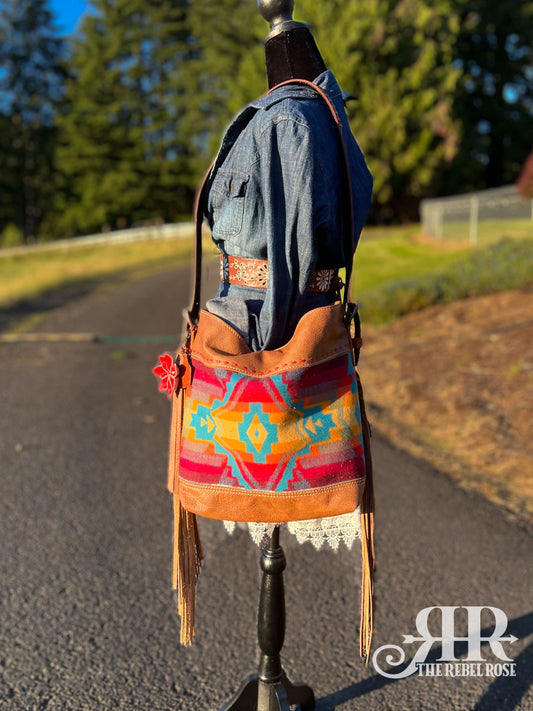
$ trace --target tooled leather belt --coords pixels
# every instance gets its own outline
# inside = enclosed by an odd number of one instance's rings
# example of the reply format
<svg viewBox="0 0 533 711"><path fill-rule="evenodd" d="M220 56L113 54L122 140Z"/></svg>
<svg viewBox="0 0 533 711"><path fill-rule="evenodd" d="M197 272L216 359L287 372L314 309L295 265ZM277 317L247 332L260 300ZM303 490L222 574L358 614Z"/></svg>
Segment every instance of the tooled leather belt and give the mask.
<svg viewBox="0 0 533 711"><path fill-rule="evenodd" d="M269 275L269 265L267 260L254 259L224 255L220 255L220 281L231 284L255 288L266 289L268 285ZM337 292L342 288L343 284L335 269L318 269L313 272L307 291L316 293Z"/></svg>

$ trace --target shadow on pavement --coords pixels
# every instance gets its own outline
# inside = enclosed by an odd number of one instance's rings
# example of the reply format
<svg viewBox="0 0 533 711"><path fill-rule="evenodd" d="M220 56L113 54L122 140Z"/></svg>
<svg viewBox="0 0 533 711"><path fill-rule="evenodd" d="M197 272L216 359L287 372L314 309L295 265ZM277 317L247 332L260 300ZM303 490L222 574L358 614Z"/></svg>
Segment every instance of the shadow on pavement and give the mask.
<svg viewBox="0 0 533 711"><path fill-rule="evenodd" d="M533 641L513 660L516 665L516 676L505 676L495 677L493 681L477 702L471 711L514 711L518 708L522 698L533 683ZM375 675L321 698L317 700L317 711L333 711L348 701L356 699L378 689L403 681L403 678L393 679L379 675ZM533 634L533 612L509 621L506 634L512 634L520 640ZM426 663L436 663L442 655L442 647L437 647L427 656ZM467 652L467 646L465 642L456 642L455 647L455 653L459 657ZM481 636L490 636L493 628L488 628L481 631ZM406 667L411 660L407 660L402 668Z"/></svg>
<svg viewBox="0 0 533 711"><path fill-rule="evenodd" d="M28 299L22 300L13 305L9 305L4 308L0 308L0 333L4 332L15 326L20 320L40 314L45 314L61 307L75 299L85 296L90 293L104 281L101 279L90 280L88 279L83 282L53 290L46 292L40 296Z"/></svg>
<svg viewBox="0 0 533 711"><path fill-rule="evenodd" d="M513 660L516 664L516 677L496 677L488 689L474 706L473 711L493 711L497 708L501 711L513 711L517 708L520 701L533 682L533 641ZM510 621L508 626L507 631L520 639L533 634L533 612Z"/></svg>

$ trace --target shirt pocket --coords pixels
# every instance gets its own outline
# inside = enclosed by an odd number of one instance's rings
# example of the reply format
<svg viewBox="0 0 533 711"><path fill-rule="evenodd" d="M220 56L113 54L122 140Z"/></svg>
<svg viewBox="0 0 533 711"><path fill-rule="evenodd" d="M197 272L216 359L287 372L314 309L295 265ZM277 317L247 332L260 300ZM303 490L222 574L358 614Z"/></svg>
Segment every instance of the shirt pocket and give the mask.
<svg viewBox="0 0 533 711"><path fill-rule="evenodd" d="M214 238L236 236L242 228L245 203L249 174L237 171L218 170L209 192L209 208L212 215L212 233Z"/></svg>

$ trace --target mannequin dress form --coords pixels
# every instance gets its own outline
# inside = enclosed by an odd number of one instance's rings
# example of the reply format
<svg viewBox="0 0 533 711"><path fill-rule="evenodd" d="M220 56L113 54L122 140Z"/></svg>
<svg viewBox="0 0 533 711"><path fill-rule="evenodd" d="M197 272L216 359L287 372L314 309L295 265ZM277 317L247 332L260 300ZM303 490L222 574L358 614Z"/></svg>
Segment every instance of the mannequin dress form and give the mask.
<svg viewBox="0 0 533 711"><path fill-rule="evenodd" d="M294 8L294 0L257 0L258 9L265 20L270 24L271 30L265 40L265 56L268 85L270 89L286 81L293 79L314 80L328 70L308 26L292 19ZM319 550L325 543L336 550L342 540L349 549L360 534L359 516L358 511L325 519L289 522L286 526L300 543L309 541ZM263 545L272 532L273 524L248 523L246 525L253 540L259 545ZM230 534L237 528L244 525L226 520L225 525Z"/></svg>
<svg viewBox="0 0 533 711"><path fill-rule="evenodd" d="M280 653L284 642L285 626L285 612L283 571L286 565L285 557L279 542L279 526L274 526L269 541L262 553L261 566L263 573L258 615L258 639L261 653L258 671L248 676L233 699L222 707L219 711L290 711L291 706L298 705L301 711L313 711L315 707L314 693L308 685L290 683L281 665ZM261 13L271 26L271 32L265 43L266 64L269 87L273 87L286 80L299 78L311 81L323 72L326 68L310 32L306 26L292 21L293 0L258 0L258 6Z"/></svg>
<svg viewBox="0 0 533 711"><path fill-rule="evenodd" d="M281 665L280 654L284 642L285 624L285 612L283 574L286 563L283 551L279 543L280 525L247 523L248 527L253 538L264 545L261 560L263 574L258 613L258 639L261 652L258 671L248 676L233 699L223 706L219 711L290 711L291 707L297 706L302 711L312 711L316 708L312 688L303 684L294 684L289 681ZM294 6L293 0L258 0L258 8L265 20L269 22L272 29L265 42L265 50L268 85L272 88L283 82L293 79L314 80L328 70L308 27L291 19ZM298 540L311 540L318 549L325 540L335 549L341 539L350 545L358 535L358 512L331 518L337 520L326 533L320 528L322 520L316 519L316 536L313 530L314 521L289 523L287 528L296 535ZM226 522L226 526L231 532L237 524L233 522Z"/></svg>

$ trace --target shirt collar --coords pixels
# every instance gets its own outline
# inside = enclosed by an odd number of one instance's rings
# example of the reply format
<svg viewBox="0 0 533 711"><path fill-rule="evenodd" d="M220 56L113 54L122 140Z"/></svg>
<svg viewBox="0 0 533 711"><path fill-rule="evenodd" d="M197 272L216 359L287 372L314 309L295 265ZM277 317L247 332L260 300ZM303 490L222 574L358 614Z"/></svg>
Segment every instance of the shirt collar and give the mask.
<svg viewBox="0 0 533 711"><path fill-rule="evenodd" d="M266 109L284 99L289 98L315 98L316 94L311 87L301 84L290 84L278 87L275 87L269 92L249 105L257 109ZM334 75L330 70L326 70L313 80L313 83L323 90L332 100L342 96L340 87Z"/></svg>

